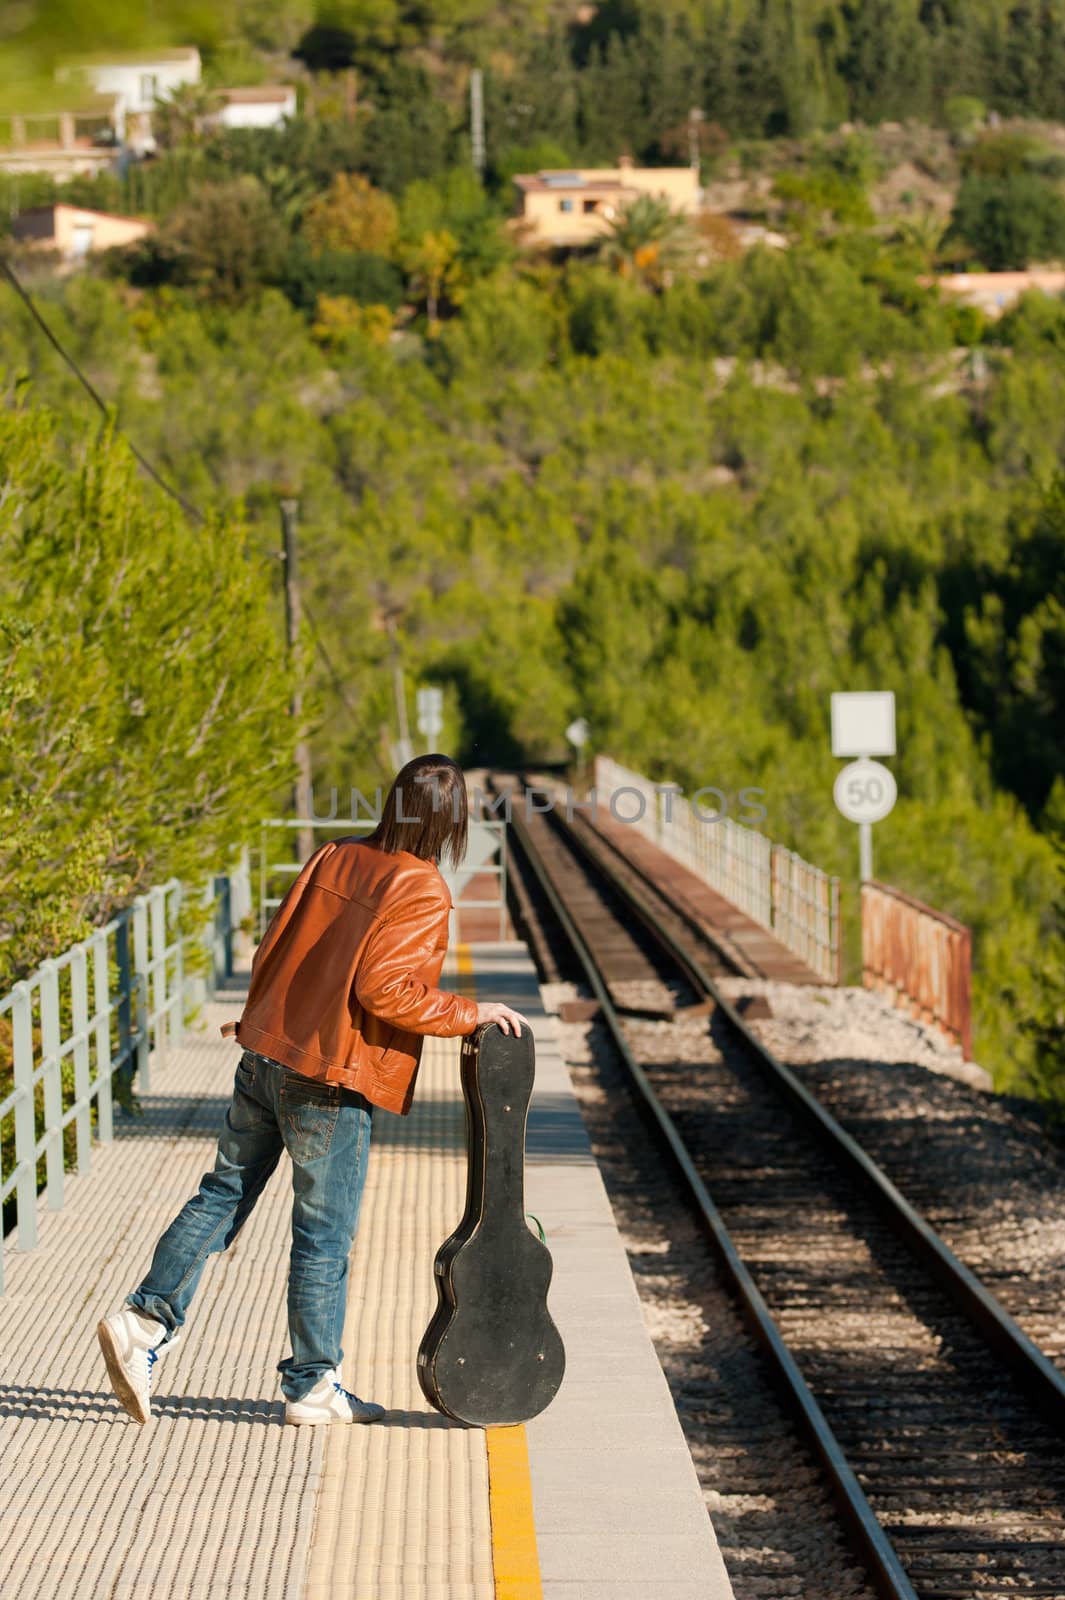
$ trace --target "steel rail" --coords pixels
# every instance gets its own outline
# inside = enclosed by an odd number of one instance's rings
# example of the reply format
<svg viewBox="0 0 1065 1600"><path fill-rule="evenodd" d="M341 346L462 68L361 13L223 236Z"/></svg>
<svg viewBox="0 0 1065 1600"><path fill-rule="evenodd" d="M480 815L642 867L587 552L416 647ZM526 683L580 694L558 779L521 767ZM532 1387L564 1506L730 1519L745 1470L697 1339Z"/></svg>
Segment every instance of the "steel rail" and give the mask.
<svg viewBox="0 0 1065 1600"><path fill-rule="evenodd" d="M697 916L681 905L671 902L671 911L688 926L696 938L711 948L722 962L732 968L735 975L759 980L765 976L746 953L733 949L729 936L704 925ZM651 890L661 895L662 891L645 867L625 854L618 843L583 817L584 825L596 828L596 838ZM573 827L572 821L567 816L567 824L576 840L580 836ZM702 979L693 973L696 988L701 985Z"/></svg>
<svg viewBox="0 0 1065 1600"><path fill-rule="evenodd" d="M781 1063L753 1034L691 953L684 951L651 908L611 871L574 829L555 816L556 824L578 855L603 876L672 960L682 960L685 971L695 974L702 989L744 1041L770 1083L809 1124L842 1167L861 1184L891 1224L985 1340L1001 1355L1044 1414L1065 1432L1065 1376L1031 1340L976 1275L959 1258L877 1164L785 1064ZM662 889L655 890L664 900L669 898Z"/></svg>
<svg viewBox="0 0 1065 1600"><path fill-rule="evenodd" d="M855 1474L731 1238L720 1215L677 1130L631 1050L599 969L562 901L525 826L512 815L511 826L546 899L578 959L597 998L616 1047L649 1116L670 1151L718 1257L740 1301L746 1319L794 1407L830 1483L854 1546L882 1600L918 1600L895 1548L871 1508Z"/></svg>

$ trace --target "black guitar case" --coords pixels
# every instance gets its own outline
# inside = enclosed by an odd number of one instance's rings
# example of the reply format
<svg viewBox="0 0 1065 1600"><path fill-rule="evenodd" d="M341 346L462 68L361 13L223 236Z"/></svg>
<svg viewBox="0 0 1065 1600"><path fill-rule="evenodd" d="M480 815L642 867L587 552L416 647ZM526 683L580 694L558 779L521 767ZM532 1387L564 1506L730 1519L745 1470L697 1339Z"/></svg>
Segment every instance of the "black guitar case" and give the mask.
<svg viewBox="0 0 1065 1600"><path fill-rule="evenodd" d="M422 1391L436 1409L458 1420L480 1427L513 1425L529 1420L548 1406L560 1387L566 1362L562 1341L545 1303L553 1269L548 1249L527 1225L524 1206L524 1162L525 1130L535 1071L532 1034L526 1026L517 1038L489 1023L463 1040L461 1077L466 1109L468 1170L465 1212L459 1226L436 1252L435 1270L438 1304L418 1350L417 1369Z"/></svg>

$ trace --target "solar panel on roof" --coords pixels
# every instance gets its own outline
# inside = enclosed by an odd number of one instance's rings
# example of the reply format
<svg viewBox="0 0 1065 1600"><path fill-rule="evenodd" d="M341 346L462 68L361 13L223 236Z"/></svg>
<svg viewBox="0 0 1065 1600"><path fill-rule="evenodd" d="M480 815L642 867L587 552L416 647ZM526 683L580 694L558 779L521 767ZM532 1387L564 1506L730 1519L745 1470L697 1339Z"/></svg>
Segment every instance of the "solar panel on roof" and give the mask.
<svg viewBox="0 0 1065 1600"><path fill-rule="evenodd" d="M583 181L578 173L547 173L543 175L544 183L550 186L561 186L570 187L579 184Z"/></svg>

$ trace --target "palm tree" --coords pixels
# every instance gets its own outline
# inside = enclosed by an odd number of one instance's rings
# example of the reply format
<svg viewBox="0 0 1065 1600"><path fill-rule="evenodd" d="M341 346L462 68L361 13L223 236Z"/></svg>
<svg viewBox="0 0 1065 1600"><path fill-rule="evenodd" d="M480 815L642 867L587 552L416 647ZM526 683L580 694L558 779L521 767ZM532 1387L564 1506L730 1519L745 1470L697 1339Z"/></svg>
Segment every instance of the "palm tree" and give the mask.
<svg viewBox="0 0 1065 1600"><path fill-rule="evenodd" d="M220 97L203 83L181 83L156 101L152 114L152 130L158 145L167 149L186 143L195 143L205 131L220 102Z"/></svg>
<svg viewBox="0 0 1065 1600"><path fill-rule="evenodd" d="M924 208L919 214L900 219L896 226L896 235L901 243L910 247L927 272L934 271L947 230L949 222L930 208Z"/></svg>
<svg viewBox="0 0 1065 1600"><path fill-rule="evenodd" d="M599 248L600 257L624 276L633 276L656 285L661 284L663 271L690 241L690 229L686 218L673 210L667 199L641 194L619 215L610 220L607 232Z"/></svg>

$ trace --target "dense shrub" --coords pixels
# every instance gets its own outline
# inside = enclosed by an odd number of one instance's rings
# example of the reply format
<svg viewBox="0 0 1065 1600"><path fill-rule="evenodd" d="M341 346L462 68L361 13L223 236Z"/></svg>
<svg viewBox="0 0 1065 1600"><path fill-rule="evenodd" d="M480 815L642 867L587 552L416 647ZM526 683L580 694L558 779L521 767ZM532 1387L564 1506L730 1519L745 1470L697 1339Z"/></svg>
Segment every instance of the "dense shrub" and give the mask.
<svg viewBox="0 0 1065 1600"><path fill-rule="evenodd" d="M278 277L278 282L295 306L312 311L320 294L345 296L365 304L384 304L395 310L403 300L404 276L395 264L377 253L326 250L313 253L304 240L296 240L288 250Z"/></svg>
<svg viewBox="0 0 1065 1600"><path fill-rule="evenodd" d="M992 271L1024 268L1033 262L1055 258L1065 253L1065 199L1054 184L1037 174L1021 172L1002 175L975 173L965 176L956 199L947 237L962 240L985 267Z"/></svg>
<svg viewBox="0 0 1065 1600"><path fill-rule="evenodd" d="M6 488L0 504L0 722L0 814L0 990L88 930L133 895L175 873L197 883L246 835L249 816L273 800L290 775L292 743L280 633L259 568L247 561L243 531L235 520L213 518L199 529L139 478L127 448L106 433L94 439L79 430L74 450L47 410L21 407L0 411L0 471Z"/></svg>

